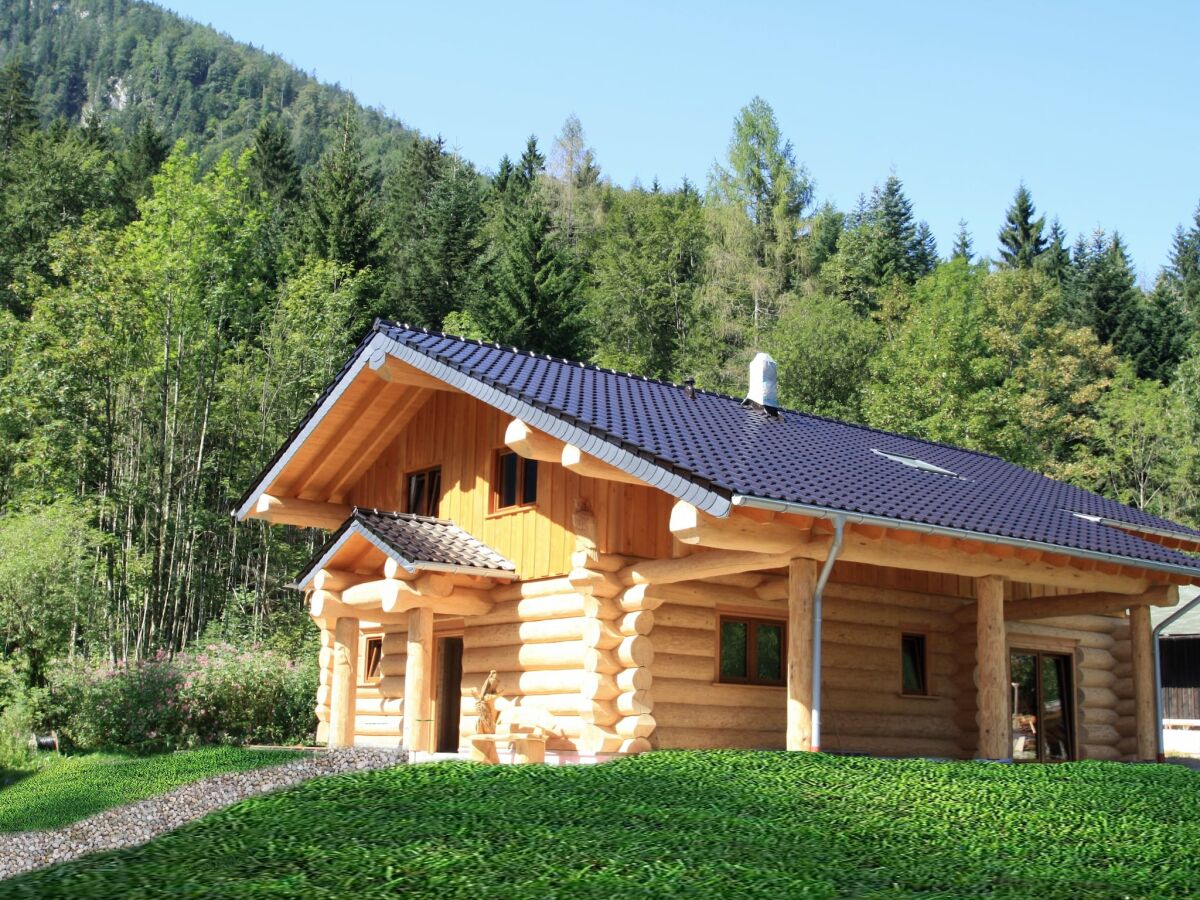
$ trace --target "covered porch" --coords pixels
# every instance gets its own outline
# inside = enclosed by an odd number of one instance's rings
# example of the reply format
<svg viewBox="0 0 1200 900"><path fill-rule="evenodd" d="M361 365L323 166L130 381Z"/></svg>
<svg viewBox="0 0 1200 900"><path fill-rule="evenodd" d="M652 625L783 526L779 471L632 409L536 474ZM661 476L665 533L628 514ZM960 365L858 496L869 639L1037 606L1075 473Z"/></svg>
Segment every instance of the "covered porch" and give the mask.
<svg viewBox="0 0 1200 900"><path fill-rule="evenodd" d="M320 686L317 699L318 741L334 748L355 745L358 690L367 664L383 669L380 684L392 680L396 686L379 696L377 713L402 720L401 746L418 751L434 751L433 729L435 629L447 625L460 634L465 621L486 614L493 608L492 588L512 582L516 572L512 563L449 522L410 515L355 509L299 576L294 586L307 594L310 615L321 630ZM389 627L404 634L381 636L374 660L361 659L361 632ZM386 643L402 636L403 649ZM459 699L455 694L453 714L457 721ZM403 668L397 672L394 660L403 660Z"/></svg>
<svg viewBox="0 0 1200 900"><path fill-rule="evenodd" d="M673 510L670 528L679 545L677 558L633 564L621 573L624 580L665 598L698 580L737 582L761 601L773 601L786 613L785 746L793 751L823 749L823 700L834 703L836 725L859 719L880 729L880 740L859 742L884 755L943 755L908 737L896 723L906 711L921 707L911 698L892 693L860 715L853 691L847 691L845 659L822 663L822 647L846 654L845 640L862 639L862 667L869 671L883 641L898 642L906 613L896 612L891 631L865 619L855 630L838 621L827 623L822 610L834 564L954 576L962 599L941 598L935 626L950 671L941 674L953 687L942 700L944 738L956 735L966 755L997 760L1029 757L1024 748L1037 746L1037 721L1021 708L1021 665L1062 659L1070 695L1053 700L1087 741L1084 754L1076 744L1063 758L1154 758L1157 726L1150 607L1174 605L1183 576L1045 549L887 527L850 516L820 516L745 507L720 520L681 502ZM881 610L871 592L836 586L835 595L861 597L863 609ZM890 591L901 605L920 599L902 591ZM1131 731L1135 740L1127 752L1117 750ZM821 682L831 672L842 679L828 687ZM906 751L888 754L889 738ZM860 687L860 693L872 688L866 672Z"/></svg>

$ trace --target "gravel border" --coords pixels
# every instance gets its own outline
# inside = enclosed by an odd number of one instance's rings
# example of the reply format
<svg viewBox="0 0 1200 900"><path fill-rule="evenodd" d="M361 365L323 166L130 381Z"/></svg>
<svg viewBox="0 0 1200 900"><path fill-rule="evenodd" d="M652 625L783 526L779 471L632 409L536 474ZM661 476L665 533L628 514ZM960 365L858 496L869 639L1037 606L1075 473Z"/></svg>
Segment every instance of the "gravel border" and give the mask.
<svg viewBox="0 0 1200 900"><path fill-rule="evenodd" d="M310 757L291 761L280 765L218 775L180 786L165 793L125 806L108 809L62 828L0 835L0 880L94 853L137 846L169 831L247 798L293 786L313 778L355 771L385 769L408 762L407 752L400 750L373 748L340 748L316 752Z"/></svg>

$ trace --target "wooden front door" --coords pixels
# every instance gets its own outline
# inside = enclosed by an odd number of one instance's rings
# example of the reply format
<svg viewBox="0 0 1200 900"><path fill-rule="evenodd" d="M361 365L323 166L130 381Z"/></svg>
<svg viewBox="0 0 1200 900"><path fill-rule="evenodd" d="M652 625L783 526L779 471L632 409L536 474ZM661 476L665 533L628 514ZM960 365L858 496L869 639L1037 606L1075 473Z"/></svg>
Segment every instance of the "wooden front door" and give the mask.
<svg viewBox="0 0 1200 900"><path fill-rule="evenodd" d="M459 730L461 703L463 640L461 636L439 638L438 659L435 748L437 752L458 752L460 737Z"/></svg>
<svg viewBox="0 0 1200 900"><path fill-rule="evenodd" d="M1010 671L1012 686L1012 752L1014 761L1062 762L1076 759L1075 715L1072 659L1069 655L1027 650L1013 650L1010 656Z"/></svg>

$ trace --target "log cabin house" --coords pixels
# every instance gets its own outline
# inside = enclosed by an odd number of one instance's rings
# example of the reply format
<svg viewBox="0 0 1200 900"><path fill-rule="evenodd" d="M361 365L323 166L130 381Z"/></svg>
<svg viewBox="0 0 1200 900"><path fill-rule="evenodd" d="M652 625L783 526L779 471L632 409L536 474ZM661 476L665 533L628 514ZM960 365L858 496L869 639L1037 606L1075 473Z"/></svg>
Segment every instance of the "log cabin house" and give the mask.
<svg viewBox="0 0 1200 900"><path fill-rule="evenodd" d="M671 748L783 748L883 755L1047 761L1153 759L1157 725L1149 607L1175 604L1179 585L1200 583L1200 533L983 454L775 408L772 362L756 359L748 400L379 321L241 500L235 516L331 531L331 538L295 580L322 635L318 739L331 745L381 744L434 753L466 749L476 724L473 689L494 669L508 709L532 709L553 723L547 750L560 761Z"/></svg>

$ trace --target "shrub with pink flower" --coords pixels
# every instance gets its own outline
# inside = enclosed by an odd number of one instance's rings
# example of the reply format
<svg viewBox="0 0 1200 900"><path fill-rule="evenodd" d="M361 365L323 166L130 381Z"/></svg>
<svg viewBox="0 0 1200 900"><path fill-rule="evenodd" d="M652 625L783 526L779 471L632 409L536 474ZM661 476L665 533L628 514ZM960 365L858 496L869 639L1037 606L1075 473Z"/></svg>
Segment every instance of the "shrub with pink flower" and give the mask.
<svg viewBox="0 0 1200 900"><path fill-rule="evenodd" d="M81 749L126 749L138 752L155 752L200 744L225 743L295 743L310 740L315 730L314 701L317 684L317 656L298 664L277 651L261 647L237 648L227 644L212 644L193 654L156 654L153 658L116 666L84 662L54 665L43 725L56 729L65 742Z"/></svg>

